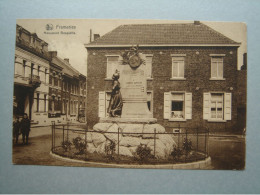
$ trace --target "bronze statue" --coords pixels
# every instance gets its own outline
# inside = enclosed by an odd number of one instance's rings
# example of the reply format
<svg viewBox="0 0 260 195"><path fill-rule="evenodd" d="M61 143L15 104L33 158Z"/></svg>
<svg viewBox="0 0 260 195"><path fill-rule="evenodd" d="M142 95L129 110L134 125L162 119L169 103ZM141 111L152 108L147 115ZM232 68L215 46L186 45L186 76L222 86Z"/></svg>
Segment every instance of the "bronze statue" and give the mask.
<svg viewBox="0 0 260 195"><path fill-rule="evenodd" d="M113 82L112 85L113 85L112 89L111 96L107 112L108 112L110 117L120 117L122 112L123 103L122 98L120 91L120 82L118 80L120 76L118 71L116 69L116 71L113 75L112 80L113 78Z"/></svg>

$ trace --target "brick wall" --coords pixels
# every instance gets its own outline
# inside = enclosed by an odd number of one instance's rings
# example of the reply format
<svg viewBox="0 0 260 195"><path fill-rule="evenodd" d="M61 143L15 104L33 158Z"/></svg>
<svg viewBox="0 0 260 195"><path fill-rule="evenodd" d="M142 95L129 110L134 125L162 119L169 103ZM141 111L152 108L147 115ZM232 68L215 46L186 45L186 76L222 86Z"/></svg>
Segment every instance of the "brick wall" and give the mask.
<svg viewBox="0 0 260 195"><path fill-rule="evenodd" d="M186 47L164 48L154 48L139 48L139 52L146 54L153 54L152 67L152 81L147 81L148 90L153 90L153 114L154 118L157 118L158 122L170 130L172 127L180 125L182 126L195 127L202 125L210 128L211 131L236 131L237 113L237 61L237 47ZM88 48L87 95L87 118L90 129L98 121L98 95L99 91L111 91L112 81L105 80L107 59L105 55L120 55L121 52L129 48L112 48L100 49ZM203 121L203 92L217 92L215 91L228 92L232 92L232 120L230 121L218 123ZM192 93L192 119L184 122L170 122L167 120L163 119L164 92L168 92L169 91L184 91ZM171 76L172 61L171 54L186 54L185 61L185 76L186 80L182 81L174 81L170 80ZM224 61L224 76L225 80L221 81L215 81L209 80L211 75L211 59L210 54L225 54ZM231 86L234 90L229 90ZM199 86L199 90L195 89Z"/></svg>

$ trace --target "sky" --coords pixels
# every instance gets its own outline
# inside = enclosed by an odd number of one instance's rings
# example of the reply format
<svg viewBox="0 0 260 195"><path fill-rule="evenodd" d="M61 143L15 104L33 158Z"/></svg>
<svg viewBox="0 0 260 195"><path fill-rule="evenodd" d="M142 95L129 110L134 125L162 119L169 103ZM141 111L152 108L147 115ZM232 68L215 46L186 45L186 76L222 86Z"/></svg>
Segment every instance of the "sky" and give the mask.
<svg viewBox="0 0 260 195"><path fill-rule="evenodd" d="M37 33L38 37L48 43L48 47L49 51L57 51L59 57L64 58L69 58L70 64L82 74L87 75L87 51L83 44L89 43L90 39L90 29L92 29L92 34L99 34L102 36L107 33L111 31L117 27L123 24L139 24L162 23L191 23L194 21L158 20L136 20L128 19L130 20L108 19L18 19L16 24L20 25L27 30L33 33ZM238 70L243 64L243 53L247 53L247 45L246 24L237 22L218 22L200 21L231 39L237 42L242 43L238 50ZM59 31L68 32L73 32L70 34L45 34L45 32L61 32ZM54 30L48 31L46 30L46 24L52 24ZM61 26L74 26L73 29L61 29L60 25Z"/></svg>

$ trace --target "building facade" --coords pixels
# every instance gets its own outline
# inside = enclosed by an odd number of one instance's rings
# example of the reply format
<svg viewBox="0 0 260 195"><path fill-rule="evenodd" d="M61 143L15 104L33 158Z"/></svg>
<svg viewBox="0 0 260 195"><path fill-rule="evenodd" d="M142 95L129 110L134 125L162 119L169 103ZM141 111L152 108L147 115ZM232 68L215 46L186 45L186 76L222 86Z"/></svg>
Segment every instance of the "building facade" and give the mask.
<svg viewBox="0 0 260 195"><path fill-rule="evenodd" d="M14 93L13 100L14 98L13 110L14 116L20 117L26 112L33 123L38 123L41 121L47 121L48 119L49 78L49 61L48 44L44 41L39 38L36 33L31 33L25 29L18 25L16 26L16 37L15 60L14 85Z"/></svg>
<svg viewBox="0 0 260 195"><path fill-rule="evenodd" d="M69 59L62 59L57 55L57 51L50 51L51 61L50 65L49 90L49 109L48 116L54 121L59 122L57 123L69 121L73 122L76 121L85 122L85 112L86 90L86 76L80 73L69 64Z"/></svg>
<svg viewBox="0 0 260 195"><path fill-rule="evenodd" d="M196 21L193 23L187 24L162 24L124 25L120 26L109 33L85 45L88 52L87 91L87 120L90 128L98 121L100 117L108 117L106 110L110 98L110 94L112 83L112 75L116 69L120 69L122 59L121 54L133 45L139 45L139 53L144 56L145 62L142 66L145 66L147 81L147 105L154 118L169 131L173 131L178 127L184 127L195 128L203 126L209 128L210 131L237 131L237 97L238 93L237 88L237 50L240 44L230 39L204 24Z"/></svg>
<svg viewBox="0 0 260 195"><path fill-rule="evenodd" d="M21 26L17 25L16 39L15 60L14 85L13 108L13 115L19 117L26 113L29 115L32 125L50 125L53 120L58 123L70 121L73 122L78 121L85 122L86 93L86 76L80 73L69 64L69 59L62 59L58 57L56 51L52 52L48 51L48 43L39 38L36 34L28 31Z"/></svg>

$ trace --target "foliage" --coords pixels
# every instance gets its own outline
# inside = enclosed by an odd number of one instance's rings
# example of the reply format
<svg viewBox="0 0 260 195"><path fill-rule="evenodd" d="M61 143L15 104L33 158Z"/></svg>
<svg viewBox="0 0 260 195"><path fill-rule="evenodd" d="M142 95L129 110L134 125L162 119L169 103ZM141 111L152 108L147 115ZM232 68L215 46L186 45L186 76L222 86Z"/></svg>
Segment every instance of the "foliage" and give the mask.
<svg viewBox="0 0 260 195"><path fill-rule="evenodd" d="M105 146L105 150L107 157L111 160L115 159L114 158L114 154L116 149L116 146L115 141L114 143L111 139L109 144Z"/></svg>
<svg viewBox="0 0 260 195"><path fill-rule="evenodd" d="M146 161L151 155L151 150L152 152L151 148L147 147L147 145L143 144L141 144L137 147L136 152L137 156L138 155L140 160L142 161Z"/></svg>
<svg viewBox="0 0 260 195"><path fill-rule="evenodd" d="M172 155L173 159L177 160L175 159L179 159L182 154L182 150L178 147L174 146L173 151L171 153L171 157Z"/></svg>
<svg viewBox="0 0 260 195"><path fill-rule="evenodd" d="M67 152L69 148L70 150L72 143L68 140L61 142L61 145L65 152Z"/></svg>
<svg viewBox="0 0 260 195"><path fill-rule="evenodd" d="M191 151L192 149L192 141L189 139L184 138L183 147L183 148L187 153Z"/></svg>
<svg viewBox="0 0 260 195"><path fill-rule="evenodd" d="M73 139L73 143L75 147L79 152L78 154L83 154L86 147L85 139L84 141L81 137L77 137Z"/></svg>

